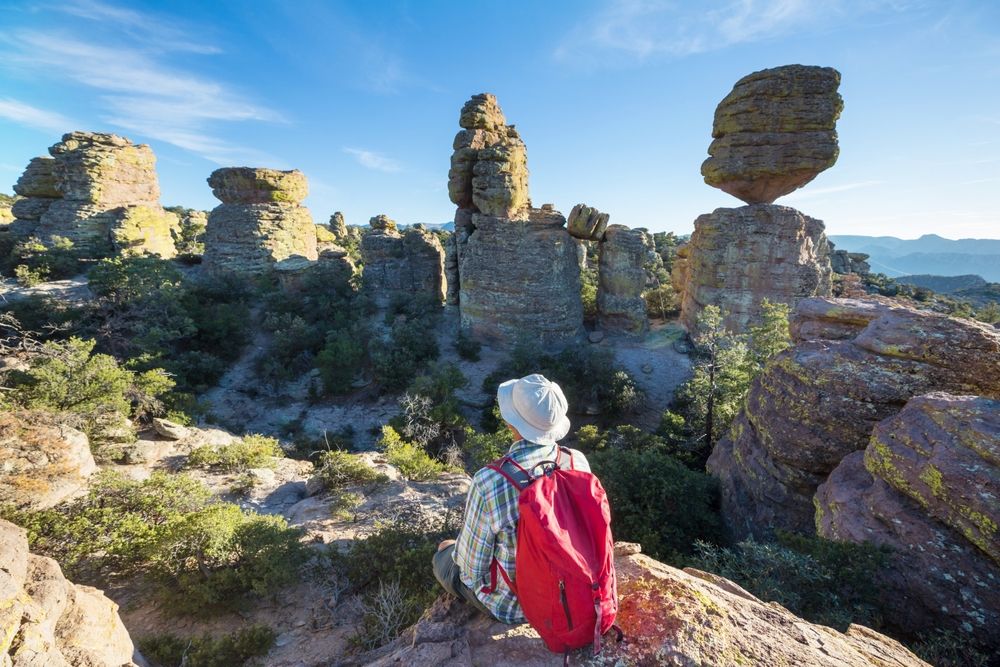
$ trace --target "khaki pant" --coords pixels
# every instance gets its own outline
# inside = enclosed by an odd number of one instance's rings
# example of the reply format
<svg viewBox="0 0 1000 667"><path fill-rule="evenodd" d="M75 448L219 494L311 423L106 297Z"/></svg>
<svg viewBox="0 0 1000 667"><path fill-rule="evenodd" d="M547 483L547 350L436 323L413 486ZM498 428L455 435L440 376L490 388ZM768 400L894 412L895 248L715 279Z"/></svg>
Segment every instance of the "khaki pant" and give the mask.
<svg viewBox="0 0 1000 667"><path fill-rule="evenodd" d="M454 543L436 553L433 558L433 571L441 586L449 593L465 601L487 616L493 618L493 614L488 609L477 597L474 592L461 580L459 569L452 557L455 547Z"/></svg>

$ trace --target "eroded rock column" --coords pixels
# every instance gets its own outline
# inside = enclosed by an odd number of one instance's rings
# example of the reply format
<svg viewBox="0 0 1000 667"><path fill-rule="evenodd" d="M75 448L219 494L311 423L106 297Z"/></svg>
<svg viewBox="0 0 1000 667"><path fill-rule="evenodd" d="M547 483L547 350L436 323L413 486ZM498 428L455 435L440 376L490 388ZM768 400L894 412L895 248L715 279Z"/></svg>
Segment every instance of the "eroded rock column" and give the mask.
<svg viewBox="0 0 1000 667"><path fill-rule="evenodd" d="M645 302L642 296L648 282L651 257L655 252L654 242L645 229L631 229L623 225L609 225L599 246L599 270L597 299L598 321L602 329L638 334L646 333L649 326Z"/></svg>
<svg viewBox="0 0 1000 667"><path fill-rule="evenodd" d="M445 275L445 251L437 237L420 225L408 228L401 234L395 222L385 215L377 215L369 221L372 231L362 236L360 250L364 264L363 275L363 285L378 303L387 304L394 295L422 295L436 302L444 302L447 286Z"/></svg>
<svg viewBox="0 0 1000 667"><path fill-rule="evenodd" d="M462 108L449 174L449 196L456 206L455 229L447 256L449 279L459 287L447 293L449 302L459 304L462 327L479 338L509 345L524 336L543 344L561 344L582 336L583 309L580 294L580 273L576 243L565 228L565 217L550 207L532 209L528 191L528 172L525 146L514 126L508 125L494 95L483 94L472 97Z"/></svg>
<svg viewBox="0 0 1000 667"><path fill-rule="evenodd" d="M318 258L316 230L309 210L300 204L309 192L307 180L303 172L241 167L217 169L207 180L215 196L223 203L210 212L204 238L205 250L203 262L207 270L222 270L255 273L267 271L277 262L297 255L310 261Z"/></svg>

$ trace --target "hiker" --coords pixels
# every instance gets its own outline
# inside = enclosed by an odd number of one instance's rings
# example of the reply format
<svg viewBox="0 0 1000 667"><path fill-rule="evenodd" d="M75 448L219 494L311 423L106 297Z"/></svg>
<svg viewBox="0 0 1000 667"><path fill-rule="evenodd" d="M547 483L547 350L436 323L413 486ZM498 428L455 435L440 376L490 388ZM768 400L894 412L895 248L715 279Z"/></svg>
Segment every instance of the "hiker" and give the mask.
<svg viewBox="0 0 1000 667"><path fill-rule="evenodd" d="M505 456L476 472L470 485L463 525L456 540L442 541L433 559L434 574L444 589L491 617L509 625L530 621L552 651L564 652L593 642L597 651L601 636L613 623L617 605L608 505L602 488L583 454L557 445L569 433L568 403L560 387L538 373L502 383L497 392L500 413L515 440Z"/></svg>

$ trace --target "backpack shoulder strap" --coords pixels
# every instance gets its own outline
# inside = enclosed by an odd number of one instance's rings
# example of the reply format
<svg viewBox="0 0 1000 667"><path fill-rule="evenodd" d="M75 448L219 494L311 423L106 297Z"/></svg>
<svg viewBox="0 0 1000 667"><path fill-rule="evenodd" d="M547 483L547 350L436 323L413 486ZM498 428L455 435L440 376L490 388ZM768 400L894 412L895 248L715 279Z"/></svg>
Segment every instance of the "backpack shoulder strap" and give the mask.
<svg viewBox="0 0 1000 667"><path fill-rule="evenodd" d="M568 461L569 470L575 470L575 466L572 452L567 448L559 446L557 448L556 463L557 467L565 469L563 465L564 463L563 454Z"/></svg>
<svg viewBox="0 0 1000 667"><path fill-rule="evenodd" d="M522 491L532 482L532 477L528 472L509 456L505 456L487 465L488 468L500 474L518 489L518 491Z"/></svg>

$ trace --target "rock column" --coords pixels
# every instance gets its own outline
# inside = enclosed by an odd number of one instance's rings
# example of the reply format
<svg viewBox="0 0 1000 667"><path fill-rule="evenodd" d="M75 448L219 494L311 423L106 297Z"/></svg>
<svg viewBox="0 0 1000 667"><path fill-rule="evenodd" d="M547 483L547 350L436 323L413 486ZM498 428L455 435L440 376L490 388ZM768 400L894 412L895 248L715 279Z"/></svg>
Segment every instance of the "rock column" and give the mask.
<svg viewBox="0 0 1000 667"><path fill-rule="evenodd" d="M598 321L602 329L627 332L633 334L642 334L648 330L648 320L645 302L641 296L647 285L649 274L647 267L651 264L651 256L656 253L652 239L645 229L631 229L623 225L608 225L599 249L599 270L597 299Z"/></svg>
<svg viewBox="0 0 1000 667"><path fill-rule="evenodd" d="M435 235L421 226L411 227L400 233L395 222L385 215L378 215L369 220L372 231L362 236L360 249L364 265L363 274L363 286L379 304L386 305L394 295L423 295L438 303L445 299L447 286L444 272L446 252Z"/></svg>
<svg viewBox="0 0 1000 667"><path fill-rule="evenodd" d="M316 230L309 210L300 204L308 193L307 179L302 172L243 167L218 169L207 179L215 196L223 203L210 212L204 238L205 250L203 262L208 271L226 270L248 273L260 273L271 269L275 263L296 256L315 261L318 257Z"/></svg>
<svg viewBox="0 0 1000 667"><path fill-rule="evenodd" d="M459 303L462 328L479 338L505 344L526 336L544 345L561 345L581 337L583 316L576 242L567 231L563 215L549 207L532 209L528 191L528 171L525 145L513 125L508 126L493 94L474 95L461 110L449 175L449 196L457 208L452 248L448 252L449 276L459 287L449 293L449 301Z"/></svg>

